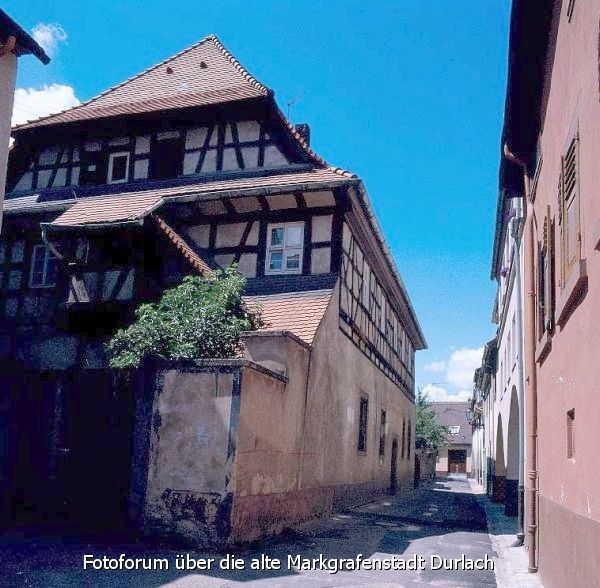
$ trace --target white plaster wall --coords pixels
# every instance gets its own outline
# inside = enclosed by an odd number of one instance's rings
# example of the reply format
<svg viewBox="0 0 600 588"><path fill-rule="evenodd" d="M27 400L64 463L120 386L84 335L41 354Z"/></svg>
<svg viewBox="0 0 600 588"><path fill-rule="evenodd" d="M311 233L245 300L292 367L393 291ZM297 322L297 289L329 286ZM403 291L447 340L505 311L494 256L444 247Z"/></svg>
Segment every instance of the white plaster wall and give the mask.
<svg viewBox="0 0 600 588"><path fill-rule="evenodd" d="M13 106L17 64L17 59L14 54L8 53L0 58L0 229L1 231L2 211L2 206L5 192L6 172L9 148L9 141Z"/></svg>
<svg viewBox="0 0 600 588"><path fill-rule="evenodd" d="M517 291L517 284L515 278L516 268L512 267L510 274L500 278L498 287L499 301L498 350L497 368L495 376L496 395L487 426L491 426L491 456L498 462L496 433L498 428L498 414L502 419L503 453L503 461L507 468L507 478L512 479L518 479L518 445L511 455L510 461L508 453L509 420L511 403L511 393L514 387L518 396L521 386L519 368L519 356L518 301L520 296L522 308L524 308L524 296L523 289ZM505 243L502 266L511 267L511 257L513 253L514 239L510 234L510 228L508 228ZM519 260L520 258L521 284L523 284L523 249L521 241ZM515 211L518 207L518 201L511 201L511 205ZM525 348L524 343L521 339L521 349Z"/></svg>

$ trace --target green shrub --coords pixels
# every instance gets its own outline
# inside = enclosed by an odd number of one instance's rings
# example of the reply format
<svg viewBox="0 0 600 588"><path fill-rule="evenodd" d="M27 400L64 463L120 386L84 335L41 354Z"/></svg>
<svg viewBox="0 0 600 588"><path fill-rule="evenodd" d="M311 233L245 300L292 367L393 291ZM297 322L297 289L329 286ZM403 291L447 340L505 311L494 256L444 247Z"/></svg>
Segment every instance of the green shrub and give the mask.
<svg viewBox="0 0 600 588"><path fill-rule="evenodd" d="M117 332L107 345L110 366L116 368L138 367L145 358L153 357L174 360L233 357L239 355L240 336L243 331L255 330L261 325L259 309L249 309L241 299L245 284L245 278L233 266L225 270L214 272L206 277L186 276L179 286L165 291L158 302L139 305L135 312L136 319L130 326Z"/></svg>

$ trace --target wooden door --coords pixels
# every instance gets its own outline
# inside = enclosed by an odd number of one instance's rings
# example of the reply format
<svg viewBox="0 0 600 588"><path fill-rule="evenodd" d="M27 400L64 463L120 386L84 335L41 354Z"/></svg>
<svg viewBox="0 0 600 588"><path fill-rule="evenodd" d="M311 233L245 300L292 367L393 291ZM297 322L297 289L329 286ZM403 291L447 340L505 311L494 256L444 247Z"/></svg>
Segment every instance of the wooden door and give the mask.
<svg viewBox="0 0 600 588"><path fill-rule="evenodd" d="M466 450L448 450L448 473L453 474L466 474Z"/></svg>

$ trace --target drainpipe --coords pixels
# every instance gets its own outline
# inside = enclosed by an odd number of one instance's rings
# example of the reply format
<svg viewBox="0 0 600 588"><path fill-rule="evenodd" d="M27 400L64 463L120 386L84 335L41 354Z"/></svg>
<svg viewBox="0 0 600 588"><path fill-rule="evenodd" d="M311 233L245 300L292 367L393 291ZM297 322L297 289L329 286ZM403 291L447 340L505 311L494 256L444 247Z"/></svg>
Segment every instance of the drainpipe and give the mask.
<svg viewBox="0 0 600 588"><path fill-rule="evenodd" d="M42 240L50 250L58 259L62 261L64 257L58 250L52 242L48 239L47 232L47 228L46 223L41 223L41 234Z"/></svg>
<svg viewBox="0 0 600 588"><path fill-rule="evenodd" d="M523 211L520 211L521 216L515 219L511 232L514 239L513 249L514 247L513 257L516 268L515 281L515 286L517 290L517 318L516 323L518 346L518 364L517 364L519 383L518 399L519 403L519 463L518 496L518 513L517 540L513 546L521 546L524 542L524 486L525 458L524 403L524 376L523 353L524 349L523 340L523 330L522 325L523 317L521 264L521 258L520 251L522 240L521 226Z"/></svg>
<svg viewBox="0 0 600 588"><path fill-rule="evenodd" d="M527 353L528 379L530 395L528 405L528 423L529 437L527 462L529 469L528 475L529 483L529 502L527 531L529 540L528 544L529 550L528 572L533 573L537 572L537 480L538 476L537 467L537 377L535 359L535 321L530 320L529 325ZM522 234L527 233L527 240L528 246L525 251L525 265L528 277L527 288L527 316L531 318L535 316L534 259L534 225L533 210L527 215L527 202L531 195L529 177L527 173L526 164L509 151L508 145L504 145L504 154L508 160L522 168L525 187L525 196L523 200L523 215L525 219L526 227ZM524 489L522 482L524 471L523 451L524 437L524 407L523 403L525 379L523 366L524 360L520 358L520 375L522 388L519 392L519 410L520 414L519 441L519 503L518 507L519 525L517 536L517 544L521 544L524 537ZM519 336L519 347L523 350L523 339ZM520 294L518 300L521 307L521 299Z"/></svg>
<svg viewBox="0 0 600 588"><path fill-rule="evenodd" d="M308 356L305 385L304 398L304 404L302 428L301 446L299 459L297 481L297 488L299 492L302 488L302 479L304 459L305 444L307 417L308 399L310 388L310 378L312 363L312 358L313 346L311 344L308 350L309 356Z"/></svg>

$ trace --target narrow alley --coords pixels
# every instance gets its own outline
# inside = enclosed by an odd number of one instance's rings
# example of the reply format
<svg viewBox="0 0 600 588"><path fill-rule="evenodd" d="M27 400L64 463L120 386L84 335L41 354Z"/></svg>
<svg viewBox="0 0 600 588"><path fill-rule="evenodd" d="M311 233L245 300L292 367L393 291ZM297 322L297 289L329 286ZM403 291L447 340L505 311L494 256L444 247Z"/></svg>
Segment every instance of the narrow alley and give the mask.
<svg viewBox="0 0 600 588"><path fill-rule="evenodd" d="M496 557L487 529L485 514L466 477L454 477L423 484L420 488L401 497L387 497L337 515L316 525L308 526L244 550L228 552L247 564L243 570L227 570L213 569L207 572L175 570L175 557L187 551L193 559L214 557L217 561L225 554L207 554L161 547L151 548L139 544L111 542L110 546L82 540L27 539L15 532L2 538L0 545L3 586L63 587L72 586L184 587L193 586L227 587L238 586L256 587L295 586L420 586L424 584L462 587L498 586L494 571L431 569L431 557L473 560ZM360 554L371 560L398 558L408 561L420 555L425 563L423 570L355 571L339 571L333 574L327 569L307 570L287 569L288 556L305 561L315 558L325 560L355 559ZM169 562L169 570L136 571L84 570L84 556L119 558L121 552L131 558L166 558ZM250 570L249 562L264 555L281 560L282 570Z"/></svg>

